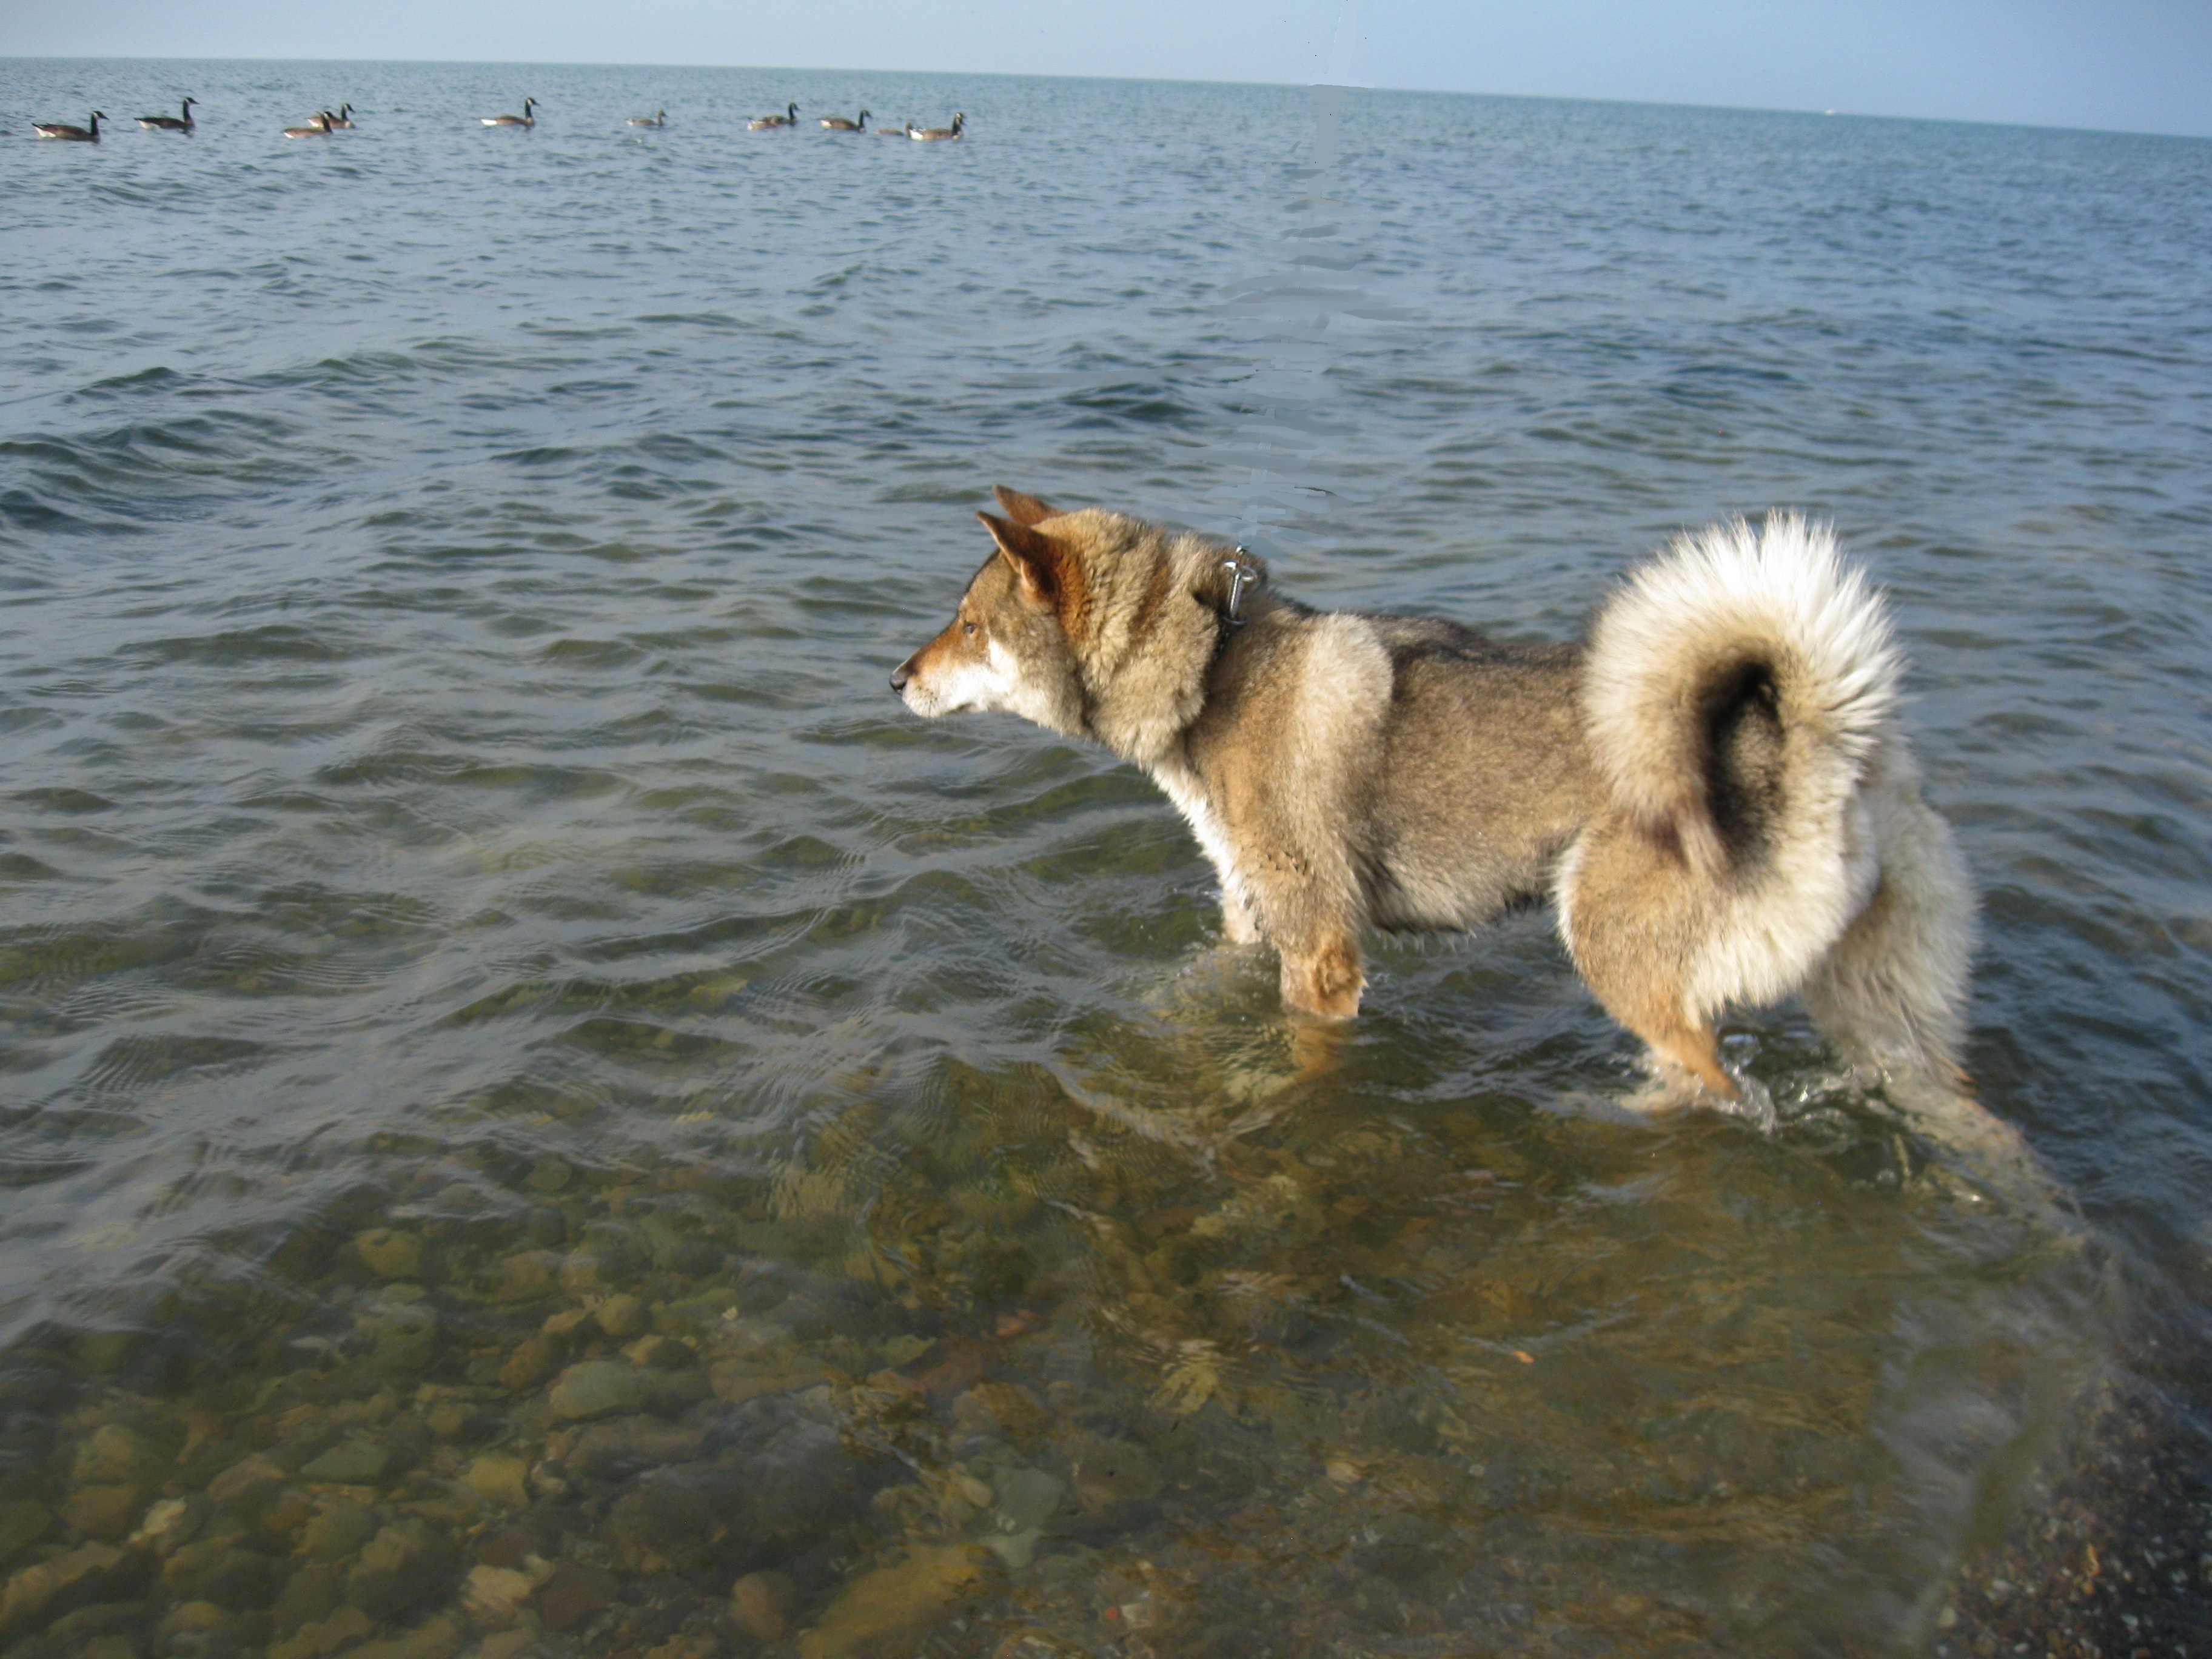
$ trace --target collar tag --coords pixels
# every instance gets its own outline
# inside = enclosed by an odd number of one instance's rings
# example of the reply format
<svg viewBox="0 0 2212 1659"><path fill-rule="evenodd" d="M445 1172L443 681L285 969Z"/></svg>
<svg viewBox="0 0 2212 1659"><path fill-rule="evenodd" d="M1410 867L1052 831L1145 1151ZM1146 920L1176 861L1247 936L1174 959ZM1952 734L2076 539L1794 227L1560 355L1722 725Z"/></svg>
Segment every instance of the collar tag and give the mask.
<svg viewBox="0 0 2212 1659"><path fill-rule="evenodd" d="M1240 544L1235 550L1236 557L1223 562L1222 568L1231 573L1231 579L1228 600L1224 615L1226 622L1232 627L1242 627L1247 620L1240 615L1242 594L1247 584L1255 580L1255 574L1243 562L1248 550Z"/></svg>

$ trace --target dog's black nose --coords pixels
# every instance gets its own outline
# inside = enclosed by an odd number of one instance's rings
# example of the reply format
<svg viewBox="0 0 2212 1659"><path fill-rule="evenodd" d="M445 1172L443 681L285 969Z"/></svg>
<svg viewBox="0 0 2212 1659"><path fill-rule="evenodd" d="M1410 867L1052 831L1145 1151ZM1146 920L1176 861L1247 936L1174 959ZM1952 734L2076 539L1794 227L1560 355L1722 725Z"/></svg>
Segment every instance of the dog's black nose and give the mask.
<svg viewBox="0 0 2212 1659"><path fill-rule="evenodd" d="M890 685L895 694L902 694L905 686L911 678L911 658L893 670L890 677Z"/></svg>

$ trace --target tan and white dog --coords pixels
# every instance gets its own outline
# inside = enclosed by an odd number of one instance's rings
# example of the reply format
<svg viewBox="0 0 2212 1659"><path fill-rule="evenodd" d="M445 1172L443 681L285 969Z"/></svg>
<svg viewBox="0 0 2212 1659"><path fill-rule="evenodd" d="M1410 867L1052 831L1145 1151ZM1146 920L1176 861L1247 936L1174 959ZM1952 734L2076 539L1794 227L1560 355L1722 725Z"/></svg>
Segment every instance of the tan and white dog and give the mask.
<svg viewBox="0 0 2212 1659"><path fill-rule="evenodd" d="M1499 642L1443 619L1313 611L1272 591L1261 560L1216 541L1096 508L1066 513L1000 488L1003 517L979 514L997 544L943 632L898 665L890 685L917 714L999 709L1099 744L1153 776L1185 817L1219 875L1228 938L1273 946L1288 1006L1330 1022L1355 1014L1363 988L1362 931L1468 928L1521 900L1551 897L1575 965L1607 1009L1645 1042L1669 1075L1729 1098L1738 1090L1717 1054L1714 1020L1728 1006L1799 996L1850 1058L1956 1091L1973 906L1948 827L1928 806L1893 712L1901 665L1881 599L1838 556L1830 531L1791 515L1686 535L1632 574L1601 609L1588 643L1534 647Z"/></svg>

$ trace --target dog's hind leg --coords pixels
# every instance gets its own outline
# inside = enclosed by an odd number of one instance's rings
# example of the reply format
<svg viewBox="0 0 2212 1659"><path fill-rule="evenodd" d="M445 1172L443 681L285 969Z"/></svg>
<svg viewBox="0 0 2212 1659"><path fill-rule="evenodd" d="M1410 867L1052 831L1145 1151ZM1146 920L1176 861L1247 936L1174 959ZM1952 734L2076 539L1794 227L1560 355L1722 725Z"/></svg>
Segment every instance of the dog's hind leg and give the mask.
<svg viewBox="0 0 2212 1659"><path fill-rule="evenodd" d="M1593 828L1577 842L1563 862L1556 890L1562 935L1583 979L1607 1012L1645 1042L1662 1064L1686 1074L1720 1099L1735 1100L1739 1087L1720 1065L1710 1016L1692 1006L1683 975L1711 925L1702 890L1689 881L1680 852L1617 823Z"/></svg>
<svg viewBox="0 0 2212 1659"><path fill-rule="evenodd" d="M1958 1055L1962 1039L1966 967L1973 927L1970 898L1962 879L1950 879L1957 862L1945 832L1938 857L1928 863L1887 867L1871 901L1801 990L1808 1010L1847 1059L1882 1073L1889 1097L1944 1142L1983 1158L1985 1169L2010 1171L2023 1186L2043 1188L2049 1182L2021 1132L1976 1100Z"/></svg>
<svg viewBox="0 0 2212 1659"><path fill-rule="evenodd" d="M1686 1074L1718 1099L1734 1101L1740 1094L1737 1084L1719 1064L1716 1034L1709 1022L1694 1018L1686 1011L1680 986L1656 965L1606 960L1605 952L1590 952L1600 959L1593 964L1583 952L1577 953L1586 981L1608 1012L1644 1042L1662 1066ZM1646 972L1619 972L1621 967L1645 967Z"/></svg>
<svg viewBox="0 0 2212 1659"><path fill-rule="evenodd" d="M1584 946L1575 952L1586 981L1608 1013L1644 1042L1662 1066L1686 1074L1712 1095L1725 1101L1738 1098L1738 1086L1719 1063L1716 1034L1711 1024L1690 1013L1679 981L1669 965L1650 954L1619 948L1628 942L1616 936L1601 945Z"/></svg>
<svg viewBox="0 0 2212 1659"><path fill-rule="evenodd" d="M1970 886L1948 828L1923 802L1907 761L1893 750L1876 757L1863 796L1880 860L1880 876L1863 908L1807 978L1801 993L1814 1018L1853 1061L1917 1076L1954 1095L1966 1095L1968 1080L1959 1063L1974 924Z"/></svg>
<svg viewBox="0 0 2212 1659"><path fill-rule="evenodd" d="M1648 1029L1624 1020L1649 1045L1656 1058L1692 1076L1705 1091L1722 1099L1735 1100L1740 1092L1737 1085L1718 1062L1716 1035L1711 1026L1680 1024Z"/></svg>

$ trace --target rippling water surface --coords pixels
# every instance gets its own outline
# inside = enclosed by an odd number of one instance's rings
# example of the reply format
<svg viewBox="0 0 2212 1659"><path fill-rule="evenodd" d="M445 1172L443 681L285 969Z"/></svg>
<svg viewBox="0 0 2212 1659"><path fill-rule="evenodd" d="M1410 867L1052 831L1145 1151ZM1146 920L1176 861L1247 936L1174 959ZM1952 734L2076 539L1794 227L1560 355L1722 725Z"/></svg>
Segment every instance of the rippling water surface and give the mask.
<svg viewBox="0 0 2212 1659"><path fill-rule="evenodd" d="M1335 205L1302 200L1310 106L1291 89L752 71L51 62L2 64L0 372L0 1639L10 1655L1200 1655L1911 1653L1942 1642L1958 1566L2002 1533L2147 1322L2202 1332L2212 1160L2208 700L2212 144L2104 135L1372 93L1354 98ZM1443 611L1520 636L1569 633L1625 561L1713 514L1788 505L1826 514L1893 592L1914 664L1910 724L1986 902L1971 1067L2048 1183L1984 1169L1850 1079L1789 1010L1728 1028L1782 1121L1632 1119L1632 1046L1577 985L1540 916L1452 943L1389 943L1340 1072L1297 1081L1267 962L1224 947L1200 854L1142 778L1006 717L918 723L884 688L986 550L971 515L994 482L1225 527L1251 503L1269 320L1319 338L1326 418L1292 407L1261 464L1310 488L1261 544L1305 599ZM970 129L956 146L743 129L785 102ZM197 133L34 143L27 122L164 110L200 98ZM289 143L278 129L346 99L357 131ZM1234 286L1303 256L1328 295ZM535 131L475 125L533 94Z"/></svg>

